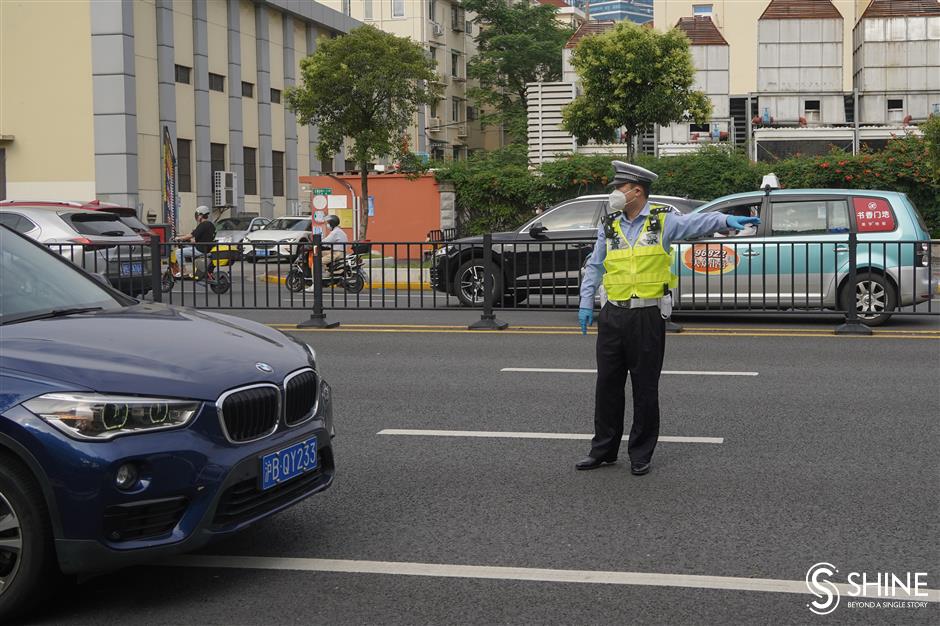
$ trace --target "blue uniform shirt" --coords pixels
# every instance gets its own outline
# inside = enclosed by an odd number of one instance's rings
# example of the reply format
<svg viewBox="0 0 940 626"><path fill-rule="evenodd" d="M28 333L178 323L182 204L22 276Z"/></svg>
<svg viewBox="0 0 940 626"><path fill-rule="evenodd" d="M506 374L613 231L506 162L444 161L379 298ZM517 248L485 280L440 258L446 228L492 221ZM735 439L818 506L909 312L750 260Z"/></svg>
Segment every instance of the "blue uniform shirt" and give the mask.
<svg viewBox="0 0 940 626"><path fill-rule="evenodd" d="M681 215L672 213L667 216L661 236L662 246L668 251L673 241L689 239L711 234L727 228L727 216L718 212ZM605 269L603 264L607 253L606 238L603 225L598 228L597 240L593 251L587 262L580 290L580 308L593 309L596 289L601 283ZM647 217L652 212L648 202L634 220L630 220L624 213L620 218L621 229L630 245L635 245Z"/></svg>

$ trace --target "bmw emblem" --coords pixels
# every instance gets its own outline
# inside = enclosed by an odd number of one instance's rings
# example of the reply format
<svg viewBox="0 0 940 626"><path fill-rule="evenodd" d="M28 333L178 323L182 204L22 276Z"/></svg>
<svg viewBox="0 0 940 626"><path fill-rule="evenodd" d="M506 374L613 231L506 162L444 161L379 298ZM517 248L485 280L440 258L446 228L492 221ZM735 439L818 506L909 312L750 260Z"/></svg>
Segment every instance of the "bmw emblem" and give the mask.
<svg viewBox="0 0 940 626"><path fill-rule="evenodd" d="M259 362L254 365L260 371L266 373L272 373L274 370L268 363Z"/></svg>

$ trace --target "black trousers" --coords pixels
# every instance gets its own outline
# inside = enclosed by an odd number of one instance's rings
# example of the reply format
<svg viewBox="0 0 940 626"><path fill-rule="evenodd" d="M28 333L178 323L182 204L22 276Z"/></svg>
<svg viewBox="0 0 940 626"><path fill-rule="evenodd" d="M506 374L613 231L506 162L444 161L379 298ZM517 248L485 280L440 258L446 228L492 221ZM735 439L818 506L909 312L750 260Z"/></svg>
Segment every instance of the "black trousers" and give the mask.
<svg viewBox="0 0 940 626"><path fill-rule="evenodd" d="M599 314L596 353L598 369L595 406L595 429L590 456L600 459L613 459L617 457L624 430L625 386L628 372L632 383L633 407L633 423L629 436L628 453L632 463L645 463L651 460L659 435L660 416L658 388L665 350L665 323L657 306L631 309L614 306L607 303Z"/></svg>

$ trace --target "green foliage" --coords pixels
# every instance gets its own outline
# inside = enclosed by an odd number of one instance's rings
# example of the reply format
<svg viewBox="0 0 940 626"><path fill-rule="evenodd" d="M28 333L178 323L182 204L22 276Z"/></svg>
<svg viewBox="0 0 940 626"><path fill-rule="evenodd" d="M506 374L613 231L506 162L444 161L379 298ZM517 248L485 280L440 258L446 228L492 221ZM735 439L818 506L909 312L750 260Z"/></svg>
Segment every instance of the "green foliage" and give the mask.
<svg viewBox="0 0 940 626"><path fill-rule="evenodd" d="M927 145L928 159L928 163L934 172L940 172L940 115L933 115L919 128L923 131L925 141Z"/></svg>
<svg viewBox="0 0 940 626"><path fill-rule="evenodd" d="M561 26L555 19L556 8L549 5L533 5L527 1L485 0L464 0L463 5L466 10L477 14L475 22L481 26L475 40L479 50L467 65L468 78L479 80L479 87L472 88L469 94L482 112L481 121L485 124L502 124L514 142L525 143L527 130L526 107L526 83L560 81L562 74L562 49L574 30Z"/></svg>
<svg viewBox="0 0 940 626"><path fill-rule="evenodd" d="M764 173L775 172L785 188L837 188L878 189L905 193L922 214L933 237L940 237L940 171L928 164L929 139L910 136L891 140L883 151L852 155L837 151L822 157L795 157L771 163L751 163L743 154L716 147L708 147L699 152L669 157L637 156L633 162L660 174L652 189L652 193L709 200L729 194L757 190ZM452 180L456 187L458 203L470 232L480 233L514 228L533 215L533 211L581 195L605 192L611 171L610 161L624 156L592 156L575 154L543 165L536 171L526 169L524 152L520 147L518 151L508 150L448 166L438 172L438 180Z"/></svg>
<svg viewBox="0 0 940 626"><path fill-rule="evenodd" d="M482 233L509 229L525 221L531 214L532 208L543 203L539 179L528 170L525 145L512 145L504 149L476 154L466 160L440 162L435 165L437 180L453 182L456 192L456 204L462 227L468 233Z"/></svg>
<svg viewBox="0 0 940 626"><path fill-rule="evenodd" d="M315 124L319 130L318 157L328 159L342 147L347 136L352 140L352 156L361 169L362 197L368 197L368 165L373 159L400 154L402 144L401 138L411 123L418 106L436 101L440 97L441 87L431 82L435 77L433 62L427 58L421 46L406 38L398 37L367 25L335 38L320 38L316 52L300 61L302 85L287 90L286 99L288 107L297 114L299 125ZM361 219L359 237L364 238L367 220Z"/></svg>
<svg viewBox="0 0 940 626"><path fill-rule="evenodd" d="M572 56L572 63L581 79L583 92L563 110L563 125L582 145L588 142L611 143L622 126L626 129L629 141L647 127L692 119L698 123L706 122L711 111L711 102L703 93L693 89L695 72L687 39L681 31L672 29L664 33L626 21L619 22L611 31L582 39Z"/></svg>

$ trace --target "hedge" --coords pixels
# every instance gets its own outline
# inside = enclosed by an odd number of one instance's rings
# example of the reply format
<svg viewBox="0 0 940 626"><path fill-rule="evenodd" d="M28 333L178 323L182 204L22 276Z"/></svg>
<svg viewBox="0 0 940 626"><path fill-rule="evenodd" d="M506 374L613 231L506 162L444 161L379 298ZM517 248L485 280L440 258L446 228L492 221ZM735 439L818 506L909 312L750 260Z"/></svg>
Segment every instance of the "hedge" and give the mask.
<svg viewBox="0 0 940 626"><path fill-rule="evenodd" d="M925 138L909 136L890 140L884 150L853 155L835 150L827 156L795 157L771 163L753 163L742 153L710 146L696 153L658 158L642 155L635 158L636 163L659 174L652 193L709 200L729 194L755 190L766 173L775 172L784 188L845 188L876 189L906 193L923 216L933 238L940 238L940 164L935 160L940 153L940 118L934 117L924 126ZM531 217L535 209L544 208L562 200L590 193L603 193L611 173L610 160L627 157L573 155L545 164L535 170L528 169L524 145L476 155L467 160L436 164L438 180L450 180L455 186L462 230L469 233L481 233L514 228Z"/></svg>

